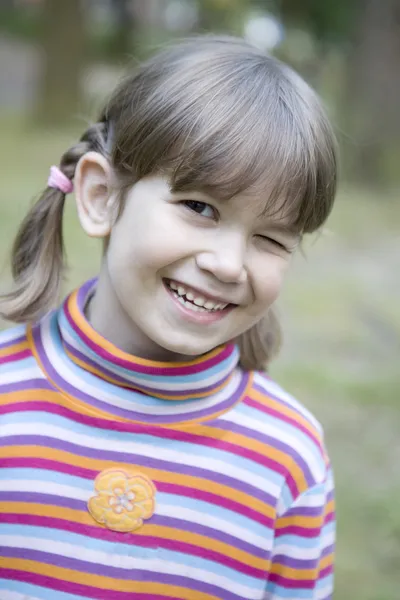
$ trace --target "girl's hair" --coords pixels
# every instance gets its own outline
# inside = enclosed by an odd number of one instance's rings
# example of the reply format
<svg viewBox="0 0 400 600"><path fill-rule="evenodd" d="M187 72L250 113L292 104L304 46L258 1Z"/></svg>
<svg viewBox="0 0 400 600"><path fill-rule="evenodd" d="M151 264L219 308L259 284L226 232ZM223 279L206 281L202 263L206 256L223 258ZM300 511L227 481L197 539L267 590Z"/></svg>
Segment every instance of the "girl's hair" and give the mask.
<svg viewBox="0 0 400 600"><path fill-rule="evenodd" d="M146 62L123 80L104 107L97 122L84 133L79 142L61 157L60 168L72 181L78 160L87 152L93 150L107 156L117 176L123 201L125 191L134 183L148 174L156 172L169 174L172 191L201 190L215 197L228 199L244 191L265 194L265 213L288 219L300 234L313 232L322 226L331 211L336 190L337 166L335 137L317 96L296 73L273 57L266 56L243 40L229 37L199 36L169 47ZM35 320L57 302L64 265L62 218L65 195L60 191L48 187L24 219L14 243L12 259L14 290L0 298L0 314L9 320L24 322ZM263 369L277 350L281 330L271 309L263 320L240 337L241 362L246 369Z"/></svg>

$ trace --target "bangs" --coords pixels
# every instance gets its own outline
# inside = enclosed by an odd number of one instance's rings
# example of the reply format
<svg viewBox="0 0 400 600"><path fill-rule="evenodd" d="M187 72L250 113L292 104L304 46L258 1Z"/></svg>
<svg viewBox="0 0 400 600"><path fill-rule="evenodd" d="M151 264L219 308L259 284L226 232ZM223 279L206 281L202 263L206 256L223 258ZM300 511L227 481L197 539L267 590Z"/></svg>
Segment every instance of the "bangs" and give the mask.
<svg viewBox="0 0 400 600"><path fill-rule="evenodd" d="M279 105L272 122L270 112L263 119L259 113L248 114L241 120L229 114L219 130L213 130L205 122L203 132L201 127L192 135L190 140L177 140L177 147L181 141L180 151L170 156L163 166L171 177L171 188L173 192L202 191L211 197L226 200L242 194L253 196L262 207L261 215L281 219L298 232L309 232L318 229L326 219L330 211L331 201L324 202L324 197L330 196L329 189L334 180L324 173L323 160L315 155L315 144L307 145L305 139L284 114L279 114ZM322 164L315 164L319 158Z"/></svg>
<svg viewBox="0 0 400 600"><path fill-rule="evenodd" d="M136 99L134 110L131 105L126 107L125 130L121 132L113 162L124 166L137 179L156 172L165 172L170 176L172 192L202 191L214 198L228 199L243 193L255 196L263 205L263 215L278 216L300 233L313 232L324 223L332 207L336 188L336 159L334 135L314 93L296 74L277 61L249 50L246 61L237 61L234 52L215 61L212 55L192 56L191 60L180 57L174 72L164 73L159 86L148 98Z"/></svg>
<svg viewBox="0 0 400 600"><path fill-rule="evenodd" d="M262 214L271 217L278 216L297 231L306 233L317 230L325 221L330 211L335 192L335 180L332 168L332 153L326 157L312 132L301 131L279 98L276 102L262 103L263 115L260 106L236 107L219 120L218 127L212 127L211 118L201 119L190 136L177 140L177 145L180 149L176 156L172 155L165 166L171 173L171 185L174 192L198 190L218 199L228 199L243 193L254 196L263 202Z"/></svg>

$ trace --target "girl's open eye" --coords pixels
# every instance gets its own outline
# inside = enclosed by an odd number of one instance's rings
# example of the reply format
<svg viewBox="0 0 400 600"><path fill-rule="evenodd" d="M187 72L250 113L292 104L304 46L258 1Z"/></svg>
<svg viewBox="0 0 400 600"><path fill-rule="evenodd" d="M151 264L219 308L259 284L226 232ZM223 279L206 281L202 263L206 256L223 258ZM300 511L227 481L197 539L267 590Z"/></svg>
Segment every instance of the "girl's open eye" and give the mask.
<svg viewBox="0 0 400 600"><path fill-rule="evenodd" d="M216 212L214 208L210 205L204 202L199 201L195 200L187 200L183 202L183 203L187 208L196 213L207 218L216 218Z"/></svg>

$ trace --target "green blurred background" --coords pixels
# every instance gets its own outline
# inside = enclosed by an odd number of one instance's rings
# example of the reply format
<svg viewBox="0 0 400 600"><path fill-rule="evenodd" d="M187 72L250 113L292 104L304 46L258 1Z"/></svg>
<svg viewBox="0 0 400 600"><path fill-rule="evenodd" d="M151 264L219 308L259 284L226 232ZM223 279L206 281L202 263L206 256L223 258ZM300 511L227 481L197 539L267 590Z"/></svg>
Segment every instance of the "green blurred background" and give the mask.
<svg viewBox="0 0 400 600"><path fill-rule="evenodd" d="M400 600L400 241L400 0L29 0L1 0L0 7L0 238L1 290L9 284L9 250L17 226L29 203L45 184L49 168L79 136L130 61L138 61L170 39L196 32L227 32L246 36L251 42L292 64L323 96L338 135L342 155L341 182L337 204L324 232L305 243L305 252L296 259L280 304L286 344L271 373L279 382L312 409L324 425L336 475L338 511L338 544L335 599L340 600ZM65 291L96 273L102 248L79 230L72 196L66 210L66 240L70 266Z"/></svg>

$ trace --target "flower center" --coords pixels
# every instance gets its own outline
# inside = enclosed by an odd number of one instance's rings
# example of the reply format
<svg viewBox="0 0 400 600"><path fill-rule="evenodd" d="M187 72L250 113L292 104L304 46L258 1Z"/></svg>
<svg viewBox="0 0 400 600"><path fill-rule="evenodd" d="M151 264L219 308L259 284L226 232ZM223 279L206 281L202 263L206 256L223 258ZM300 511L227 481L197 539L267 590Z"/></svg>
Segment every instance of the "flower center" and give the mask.
<svg viewBox="0 0 400 600"><path fill-rule="evenodd" d="M113 491L115 495L111 497L109 503L113 508L114 511L119 514L125 510L129 512L133 510L134 506L132 502L135 498L135 493L130 491L125 493L120 489L118 488Z"/></svg>

